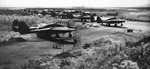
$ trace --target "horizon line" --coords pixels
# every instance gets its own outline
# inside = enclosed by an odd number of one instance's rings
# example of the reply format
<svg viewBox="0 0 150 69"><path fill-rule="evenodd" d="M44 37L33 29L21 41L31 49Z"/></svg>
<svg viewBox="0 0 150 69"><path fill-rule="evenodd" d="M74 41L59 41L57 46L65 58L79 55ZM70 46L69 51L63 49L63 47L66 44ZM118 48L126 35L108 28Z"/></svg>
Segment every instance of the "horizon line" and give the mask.
<svg viewBox="0 0 150 69"><path fill-rule="evenodd" d="M94 8L92 9L96 8L94 9L105 8L136 8L140 7L143 8L141 7L146 8L150 7L150 6L137 6L125 7L91 7L79 6L75 6L71 7L0 7L1 8Z"/></svg>

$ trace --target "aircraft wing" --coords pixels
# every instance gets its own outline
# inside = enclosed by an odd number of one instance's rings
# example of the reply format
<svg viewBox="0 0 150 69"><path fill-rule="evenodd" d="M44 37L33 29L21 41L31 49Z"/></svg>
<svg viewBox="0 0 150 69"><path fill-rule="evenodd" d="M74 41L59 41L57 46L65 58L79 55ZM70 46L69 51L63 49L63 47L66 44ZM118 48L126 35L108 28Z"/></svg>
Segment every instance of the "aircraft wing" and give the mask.
<svg viewBox="0 0 150 69"><path fill-rule="evenodd" d="M38 31L36 32L40 31L44 31L52 29L50 28L46 28L42 29L35 29L30 31Z"/></svg>
<svg viewBox="0 0 150 69"><path fill-rule="evenodd" d="M45 29L51 27L62 27L64 26L59 24L53 23L49 24L43 23L41 23L36 26L38 27L30 27L30 29Z"/></svg>
<svg viewBox="0 0 150 69"><path fill-rule="evenodd" d="M121 23L125 22L125 20L119 19L109 19L102 22L105 23Z"/></svg>
<svg viewBox="0 0 150 69"><path fill-rule="evenodd" d="M51 27L49 28L37 29L31 31L34 32L46 31L53 32L62 33L75 31L75 29L66 27Z"/></svg>
<svg viewBox="0 0 150 69"><path fill-rule="evenodd" d="M124 21L102 21L105 23L122 23L126 21Z"/></svg>
<svg viewBox="0 0 150 69"><path fill-rule="evenodd" d="M75 31L75 29L66 27L56 27L54 28L53 28L49 31L59 32L63 32L61 33L65 32L63 33L68 32Z"/></svg>

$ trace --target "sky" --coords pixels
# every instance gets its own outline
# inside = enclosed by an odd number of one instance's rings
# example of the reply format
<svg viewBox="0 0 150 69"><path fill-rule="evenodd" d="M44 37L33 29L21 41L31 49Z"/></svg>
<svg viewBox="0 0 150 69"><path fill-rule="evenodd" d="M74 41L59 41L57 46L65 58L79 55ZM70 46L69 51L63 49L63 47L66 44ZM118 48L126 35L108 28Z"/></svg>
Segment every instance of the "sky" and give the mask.
<svg viewBox="0 0 150 69"><path fill-rule="evenodd" d="M59 7L57 8L61 7L59 8L63 7L61 8L66 7L90 7L94 8L107 7L146 7L150 6L150 0L0 0L0 7L44 7L55 8Z"/></svg>

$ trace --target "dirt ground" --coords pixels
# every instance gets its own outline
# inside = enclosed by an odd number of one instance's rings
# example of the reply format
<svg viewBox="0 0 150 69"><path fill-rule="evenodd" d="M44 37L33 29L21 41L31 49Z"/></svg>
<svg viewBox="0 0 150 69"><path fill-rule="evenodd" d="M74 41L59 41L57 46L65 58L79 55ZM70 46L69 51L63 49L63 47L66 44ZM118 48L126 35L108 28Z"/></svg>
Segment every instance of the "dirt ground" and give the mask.
<svg viewBox="0 0 150 69"><path fill-rule="evenodd" d="M37 38L35 34L31 34L27 35L23 35L26 36L32 36L32 38L25 38L28 40L24 42L17 42L9 44L3 45L5 46L0 47L0 69L4 67L9 65L10 66L14 66L23 65L27 60L27 59L31 58L35 56L42 55L54 55L62 52L68 50L72 49L73 45L69 44L63 45L61 45L61 49L55 49L52 47L55 43L51 41L48 41ZM97 40L103 36L108 35L110 35L116 32L127 32L127 29L133 29L133 33L135 33L131 35L134 35L143 33L147 33L150 32L149 27L150 27L150 23L143 22L127 21L125 22L123 27L111 27L101 26L101 25L98 27L91 27L87 29L84 29L79 31L81 35L81 42L82 44L89 43L95 40ZM13 67L11 68L13 69Z"/></svg>

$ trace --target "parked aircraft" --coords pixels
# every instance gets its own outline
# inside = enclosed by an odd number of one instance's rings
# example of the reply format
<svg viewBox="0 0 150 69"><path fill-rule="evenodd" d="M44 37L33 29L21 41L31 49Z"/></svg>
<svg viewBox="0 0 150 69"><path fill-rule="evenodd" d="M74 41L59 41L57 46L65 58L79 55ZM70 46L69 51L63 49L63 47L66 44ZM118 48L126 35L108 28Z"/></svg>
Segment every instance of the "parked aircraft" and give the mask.
<svg viewBox="0 0 150 69"><path fill-rule="evenodd" d="M46 39L53 39L51 38L56 39L64 39L64 40L69 38L70 40L70 38L74 40L76 40L72 37L74 36L73 33L73 32L77 30L76 29L63 26L64 25L55 24L57 23L50 24L46 24L42 26L36 27L29 27L26 23L22 21L14 20L12 26L13 31L18 32L22 34L36 33L38 37Z"/></svg>
<svg viewBox="0 0 150 69"><path fill-rule="evenodd" d="M123 23L125 23L125 20L119 18L113 17L110 18L106 17L99 17L99 20L98 18L97 22L103 24L101 25L111 26L113 23L113 26L116 26L114 27L119 26L120 23L120 26L123 26Z"/></svg>

